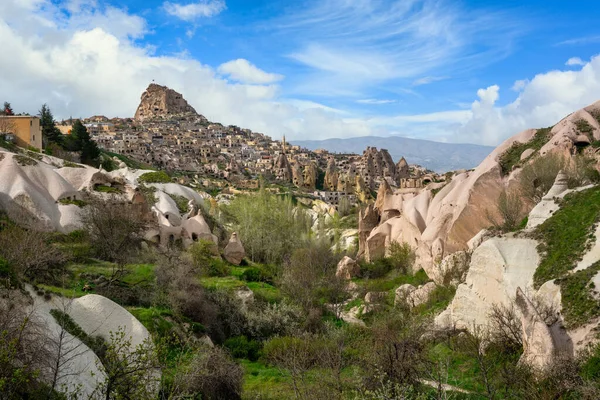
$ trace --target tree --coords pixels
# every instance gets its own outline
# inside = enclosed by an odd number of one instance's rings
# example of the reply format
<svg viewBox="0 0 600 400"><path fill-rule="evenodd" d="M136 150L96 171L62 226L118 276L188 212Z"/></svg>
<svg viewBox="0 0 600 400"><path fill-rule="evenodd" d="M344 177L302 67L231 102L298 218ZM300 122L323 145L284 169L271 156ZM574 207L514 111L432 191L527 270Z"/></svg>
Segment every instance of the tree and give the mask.
<svg viewBox="0 0 600 400"><path fill-rule="evenodd" d="M142 343L134 347L130 338L122 328L115 332L111 332L105 351L101 358L106 375L106 379L99 389L102 396L105 400L118 399L135 399L146 400L155 399L160 385L160 365L156 347L149 338Z"/></svg>
<svg viewBox="0 0 600 400"><path fill-rule="evenodd" d="M13 116L14 114L14 112L9 102L4 102L3 109L1 113L3 115L9 116Z"/></svg>
<svg viewBox="0 0 600 400"><path fill-rule="evenodd" d="M42 129L42 134L45 144L52 143L62 143L62 135L60 131L57 127L52 113L50 109L47 104L43 104L41 109L39 111L40 120L40 124Z"/></svg>
<svg viewBox="0 0 600 400"><path fill-rule="evenodd" d="M258 194L253 196L238 196L226 210L232 215L237 226L236 229L249 257L254 261L270 264L280 264L297 248L301 246L302 242L308 234L310 226L308 216L300 209L293 206L291 198L273 195L262 188Z"/></svg>
<svg viewBox="0 0 600 400"><path fill-rule="evenodd" d="M142 210L130 203L119 203L115 204L100 200L93 200L85 207L82 216L82 221L84 228L90 236L90 244L100 258L117 263L117 268L113 273L112 280L118 279L124 272L124 266L137 251L143 239L142 234L146 224Z"/></svg>
<svg viewBox="0 0 600 400"><path fill-rule="evenodd" d="M65 147L70 151L77 151L81 152L81 162L88 164L93 163L100 155L100 151L95 142L91 140L90 135L86 127L82 124L80 120L75 120L71 133L65 140Z"/></svg>
<svg viewBox="0 0 600 400"><path fill-rule="evenodd" d="M500 194L497 203L497 213L500 217L500 221L497 221L494 215L488 212L487 217L488 221L491 222L496 229L507 232L516 230L522 216L523 208L523 203L520 192L514 189L511 191L503 190Z"/></svg>

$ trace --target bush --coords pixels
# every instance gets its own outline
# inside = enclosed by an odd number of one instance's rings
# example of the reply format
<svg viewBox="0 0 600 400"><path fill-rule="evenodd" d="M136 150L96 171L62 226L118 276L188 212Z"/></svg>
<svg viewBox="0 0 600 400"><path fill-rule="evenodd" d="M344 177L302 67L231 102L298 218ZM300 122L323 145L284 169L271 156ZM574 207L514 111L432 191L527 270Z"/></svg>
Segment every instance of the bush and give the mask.
<svg viewBox="0 0 600 400"><path fill-rule="evenodd" d="M273 277L272 273L267 271L263 268L257 267L250 267L243 272L241 276L242 279L248 282L264 282L269 284L273 284Z"/></svg>
<svg viewBox="0 0 600 400"><path fill-rule="evenodd" d="M562 156L554 154L546 154L548 155L538 157L532 162L526 165L523 169L519 177L520 185L520 192L522 196L536 204L543 198L553 185L558 174L561 170L565 168L565 161Z"/></svg>
<svg viewBox="0 0 600 400"><path fill-rule="evenodd" d="M383 277L389 273L393 268L392 264L390 259L386 258L380 258L382 259L377 259L369 263L361 261L360 264L361 277L368 279L375 279Z"/></svg>
<svg viewBox="0 0 600 400"><path fill-rule="evenodd" d="M416 256L410 245L407 243L399 243L395 241L390 244L389 250L389 255L388 259L390 264L392 268L399 271L404 274L407 274L411 270L415 260Z"/></svg>
<svg viewBox="0 0 600 400"><path fill-rule="evenodd" d="M243 380L244 374L242 368L233 361L227 352L217 347L209 348L198 349L192 360L183 373L176 377L174 387L178 389L176 395L180 396L176 398L190 398L187 396L196 396L200 394L202 399L210 400L241 399Z"/></svg>
<svg viewBox="0 0 600 400"><path fill-rule="evenodd" d="M515 230L519 227L522 220L523 204L520 194L515 190L508 192L505 188L500 194L496 206L496 214L500 216L500 220L498 220L488 212L487 217L488 221L493 225L495 229L505 232L511 232Z"/></svg>
<svg viewBox="0 0 600 400"><path fill-rule="evenodd" d="M171 183L172 181L171 177L167 173L163 171L156 171L150 172L145 173L138 178L138 183Z"/></svg>
<svg viewBox="0 0 600 400"><path fill-rule="evenodd" d="M247 359L251 361L257 361L260 356L262 346L259 341L254 340L250 340L245 336L237 336L239 337L230 338L224 342L224 347L229 350L233 357L238 358Z"/></svg>

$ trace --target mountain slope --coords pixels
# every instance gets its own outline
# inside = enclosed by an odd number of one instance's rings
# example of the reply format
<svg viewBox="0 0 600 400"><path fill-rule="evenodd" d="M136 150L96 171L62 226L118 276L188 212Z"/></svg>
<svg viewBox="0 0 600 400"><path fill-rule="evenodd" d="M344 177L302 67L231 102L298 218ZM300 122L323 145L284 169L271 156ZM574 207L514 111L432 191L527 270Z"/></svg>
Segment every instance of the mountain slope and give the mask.
<svg viewBox="0 0 600 400"><path fill-rule="evenodd" d="M418 164L438 172L444 172L452 170L474 168L495 148L486 146L466 144L442 143L424 140L406 138L397 136L385 137L368 136L344 139L328 139L320 141L315 140L299 141L293 141L293 144L302 146L312 150L325 149L331 152L361 154L368 146L387 149L396 163L401 157L405 157L409 164Z"/></svg>

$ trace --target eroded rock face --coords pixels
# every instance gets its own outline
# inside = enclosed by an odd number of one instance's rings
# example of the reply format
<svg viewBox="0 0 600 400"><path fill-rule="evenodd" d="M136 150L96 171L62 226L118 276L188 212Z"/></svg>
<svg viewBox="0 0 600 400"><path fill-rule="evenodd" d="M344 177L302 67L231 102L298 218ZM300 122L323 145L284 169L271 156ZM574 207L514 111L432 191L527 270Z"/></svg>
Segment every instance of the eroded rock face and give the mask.
<svg viewBox="0 0 600 400"><path fill-rule="evenodd" d="M415 307L420 306L418 305L424 304L429 300L430 296L437 286L434 282L429 282L417 288L417 289L411 292L407 296L407 300L410 306Z"/></svg>
<svg viewBox="0 0 600 400"><path fill-rule="evenodd" d="M140 121L151 118L171 115L176 114L192 113L196 114L195 109L188 104L181 94L165 86L161 86L156 84L150 84L146 91L142 94L141 101L135 115L135 120Z"/></svg>
<svg viewBox="0 0 600 400"><path fill-rule="evenodd" d="M554 198L559 197L565 193L568 189L568 177L561 171L557 176L554 184L549 191L535 207L531 211L528 218L527 229L532 229L540 225L546 220L551 217L554 212L560 207Z"/></svg>
<svg viewBox="0 0 600 400"><path fill-rule="evenodd" d="M367 239L371 231L378 225L379 221L379 215L376 211L373 205L368 205L365 209L359 212L359 226L358 230L359 240L359 249L358 254L363 255L366 249Z"/></svg>
<svg viewBox="0 0 600 400"><path fill-rule="evenodd" d="M332 156L328 161L328 164L325 172L324 185L325 190L332 191L336 191L338 184L338 173L335 162L335 160Z"/></svg>
<svg viewBox="0 0 600 400"><path fill-rule="evenodd" d="M243 246L236 233L232 233L232 234L228 244L227 245L224 250L224 257L229 263L236 265L240 265L240 264L245 256L245 250Z"/></svg>
<svg viewBox="0 0 600 400"><path fill-rule="evenodd" d="M304 167L303 176L303 187L310 190L315 190L318 173L317 168L315 164L311 162Z"/></svg>
<svg viewBox="0 0 600 400"><path fill-rule="evenodd" d="M533 275L539 264L540 259L537 250L538 242L532 239L514 238L491 238L483 243L473 252L465 283L460 284L457 289L456 294L452 302L446 310L436 318L436 324L445 327L454 327L471 330L478 327L487 327L489 323L489 315L494 304L501 305L509 305L514 297L518 287L525 288L531 288Z"/></svg>
<svg viewBox="0 0 600 400"><path fill-rule="evenodd" d="M336 276L342 279L349 280L357 276L360 272L360 268L355 260L347 256L346 256L337 264Z"/></svg>
<svg viewBox="0 0 600 400"><path fill-rule="evenodd" d="M516 304L521 314L523 341L523 345L524 351L519 361L525 363L537 369L542 370L548 367L552 362L557 354L557 350L552 336L552 332L541 317L532 303L519 287L516 293Z"/></svg>
<svg viewBox="0 0 600 400"><path fill-rule="evenodd" d="M401 303L402 302L407 302L408 297L410 293L414 292L417 288L414 286L410 284L403 284L395 290L395 303L396 305Z"/></svg>

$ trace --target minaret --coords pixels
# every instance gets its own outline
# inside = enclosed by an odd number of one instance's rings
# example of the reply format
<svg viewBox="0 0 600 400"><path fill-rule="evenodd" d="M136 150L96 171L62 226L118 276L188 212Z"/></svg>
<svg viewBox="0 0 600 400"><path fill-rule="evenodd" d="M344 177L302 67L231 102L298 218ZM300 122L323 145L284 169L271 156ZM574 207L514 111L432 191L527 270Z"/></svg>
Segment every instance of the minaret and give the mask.
<svg viewBox="0 0 600 400"><path fill-rule="evenodd" d="M283 135L282 144L282 148L283 154L286 154L286 142L285 135Z"/></svg>

